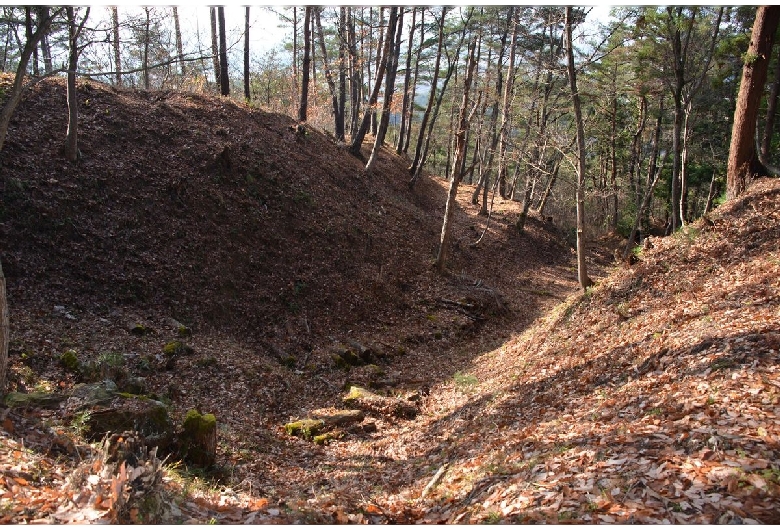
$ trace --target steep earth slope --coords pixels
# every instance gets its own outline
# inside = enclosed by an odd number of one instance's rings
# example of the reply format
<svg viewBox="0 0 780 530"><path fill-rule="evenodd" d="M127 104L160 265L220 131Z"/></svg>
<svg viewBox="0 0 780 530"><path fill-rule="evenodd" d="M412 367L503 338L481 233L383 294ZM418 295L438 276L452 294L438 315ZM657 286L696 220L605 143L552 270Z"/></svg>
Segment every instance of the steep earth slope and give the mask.
<svg viewBox="0 0 780 530"><path fill-rule="evenodd" d="M442 276L432 270L445 198L444 181L424 178L412 192L407 187L406 161L385 150L374 173L366 174L361 163L320 131L297 127L291 119L207 95L119 90L86 80L79 83L81 159L69 163L59 154L66 126L64 81L50 78L34 86L16 113L0 161L2 184L0 243L12 318L10 390L68 390L84 378L61 364L62 352L73 350L82 364L119 355L132 373L145 377L148 390L169 400L176 419L191 407L215 413L220 424L218 462L231 489L270 500L270 517L285 517L278 506L298 506L286 521L307 510L326 521L334 513L353 513L364 489L377 481L371 467L333 464L354 459L373 463L377 448L360 457L348 452L393 436L397 421L380 417L371 423L376 432L322 449L286 434L281 424L319 407L339 407L347 383L373 386L386 395L417 391L419 397L469 366L477 352L490 350L565 298L575 287L572 254L552 226L532 219L524 236L512 229L518 206L498 199L487 237L479 246L472 246L486 222L468 202L468 186L461 192L450 275ZM57 444L36 429L55 420L6 411L6 430L36 449L43 460ZM312 484L341 491L354 486L336 510L309 499ZM338 357L346 349L368 348L372 362L346 370ZM184 331L191 354L168 362L161 350ZM7 519L16 522L50 517L43 508ZM8 455L20 452L8 444Z"/></svg>

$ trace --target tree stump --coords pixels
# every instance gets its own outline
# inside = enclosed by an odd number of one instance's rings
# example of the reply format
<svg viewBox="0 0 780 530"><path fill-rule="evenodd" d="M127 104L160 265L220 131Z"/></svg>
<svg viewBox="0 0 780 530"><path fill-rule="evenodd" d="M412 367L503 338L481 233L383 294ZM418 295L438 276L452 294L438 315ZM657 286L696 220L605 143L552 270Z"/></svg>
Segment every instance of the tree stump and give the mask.
<svg viewBox="0 0 780 530"><path fill-rule="evenodd" d="M183 424L183 431L180 437L180 453L183 458L194 465L205 468L214 465L216 458L217 436L217 425L215 416L211 414L201 415L197 410L189 410L186 415Z"/></svg>

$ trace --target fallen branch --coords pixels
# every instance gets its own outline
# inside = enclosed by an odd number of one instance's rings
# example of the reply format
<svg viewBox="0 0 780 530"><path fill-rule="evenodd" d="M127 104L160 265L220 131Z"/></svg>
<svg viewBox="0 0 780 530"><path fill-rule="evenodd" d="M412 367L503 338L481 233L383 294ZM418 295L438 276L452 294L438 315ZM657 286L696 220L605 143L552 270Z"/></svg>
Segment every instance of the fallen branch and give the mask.
<svg viewBox="0 0 780 530"><path fill-rule="evenodd" d="M424 499L430 492L438 483L441 479L446 471L448 467L447 462L440 467L436 473L428 483L421 493L420 499Z"/></svg>

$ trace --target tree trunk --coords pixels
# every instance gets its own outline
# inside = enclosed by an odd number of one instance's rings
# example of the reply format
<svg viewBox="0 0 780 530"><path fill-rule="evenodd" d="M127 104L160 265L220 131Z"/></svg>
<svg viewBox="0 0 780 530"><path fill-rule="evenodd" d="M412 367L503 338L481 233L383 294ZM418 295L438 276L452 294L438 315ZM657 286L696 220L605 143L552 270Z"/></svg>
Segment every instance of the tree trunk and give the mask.
<svg viewBox="0 0 780 530"><path fill-rule="evenodd" d="M735 198L745 191L748 180L751 176L764 170L758 160L754 142L758 110L766 79L771 50L780 19L780 6L760 6L757 10L750 43L744 64L733 124L727 171L727 198Z"/></svg>
<svg viewBox="0 0 780 530"><path fill-rule="evenodd" d="M459 113L458 124L458 129L456 133L456 141L455 158L452 168L452 172L442 228L439 249L436 262L437 269L441 272L445 271L449 250L452 231L451 225L456 204L457 190L462 176L461 172L462 162L465 156L466 136L469 124L469 100L471 85L476 64L476 35L469 44L469 59L464 84L463 97Z"/></svg>
<svg viewBox="0 0 780 530"><path fill-rule="evenodd" d="M77 27L76 23L74 7L67 7L66 10L68 22L69 38L69 55L67 79L67 91L68 123L66 135L65 155L70 161L74 162L79 158L78 139L78 110L76 86L76 74L79 56L78 41L79 37L89 15L90 8L87 8L84 17Z"/></svg>
<svg viewBox="0 0 780 530"><path fill-rule="evenodd" d="M60 13L61 9L57 10L54 15L51 15L48 7L38 6L36 9L38 13L38 27L33 33L28 41L23 46L15 74L13 85L10 89L6 89L4 104L0 113L0 151L2 151L12 116L21 99L27 67L34 48L35 48L43 37L49 30L52 19Z"/></svg>
<svg viewBox="0 0 780 530"><path fill-rule="evenodd" d="M220 57L218 40L217 19L217 7L211 7L210 11L211 33L212 57L215 80L215 84L219 87L221 87L221 76Z"/></svg>
<svg viewBox="0 0 780 530"><path fill-rule="evenodd" d="M230 93L230 83L228 71L226 33L226 29L224 7L221 6L217 8L217 12L219 31L220 82L220 92L222 96L228 96Z"/></svg>
<svg viewBox="0 0 780 530"><path fill-rule="evenodd" d="M423 142L427 124L430 118L435 99L439 73L444 37L445 17L447 8L442 6L441 18L439 24L439 32L437 50L435 62L433 78L429 90L429 95L427 107L423 115L416 143L415 154L413 161L409 169L412 178L408 184L411 188L417 179L418 169L421 159Z"/></svg>
<svg viewBox="0 0 780 530"><path fill-rule="evenodd" d="M305 9L304 24L304 53L302 67L302 77L300 101L298 116L298 121L302 123L307 122L309 81L311 57L311 19L312 7L308 5Z"/></svg>
<svg viewBox="0 0 780 530"><path fill-rule="evenodd" d="M358 63L356 30L354 17L351 6L348 10L348 47L350 58L350 96L351 100L350 115L350 137L354 138L357 133L359 125L359 117L361 105L360 76L360 71Z"/></svg>
<svg viewBox="0 0 780 530"><path fill-rule="evenodd" d="M642 201L642 196L638 173L639 169L639 162L641 151L641 138L646 124L647 112L647 100L646 96L642 95L639 101L639 116L637 120L637 127L633 135L632 140L631 155L629 165L629 180L631 189L634 191L635 200L635 204L638 208Z"/></svg>
<svg viewBox="0 0 780 530"><path fill-rule="evenodd" d="M122 72L121 53L119 35L119 27L118 8L114 5L112 9L113 48L115 67L115 83L118 87L122 85Z"/></svg>
<svg viewBox="0 0 780 530"><path fill-rule="evenodd" d="M26 41L29 41L33 32L32 29L32 11L30 6L27 6L24 8L25 12L25 37ZM40 75L39 62L37 45L33 52L33 75L37 77Z"/></svg>
<svg viewBox="0 0 780 530"><path fill-rule="evenodd" d="M327 52L325 44L324 33L322 27L320 9L316 7L313 14L322 57L326 80L327 81L331 97L334 117L334 129L336 139L343 141L344 136L343 125L343 112L340 108L339 103L339 92L337 92L336 83L331 70L329 62L327 58ZM341 115L341 122L338 121Z"/></svg>
<svg viewBox="0 0 780 530"><path fill-rule="evenodd" d="M517 10L513 9L512 16L512 34L510 48L509 62L506 81L504 88L502 115L500 134L498 169L497 178L499 182L499 193L502 198L506 198L506 156L509 134L510 107L514 81L514 71L515 53L519 24Z"/></svg>
<svg viewBox="0 0 780 530"><path fill-rule="evenodd" d="M250 46L249 41L250 19L250 6L245 6L245 23L244 46L244 97L247 102L251 101L250 82Z"/></svg>
<svg viewBox="0 0 780 530"><path fill-rule="evenodd" d="M584 128L580 98L576 81L576 72L574 64L572 36L572 6L567 6L565 10L565 22L567 57L567 69L575 115L577 143L577 187L576 191L577 243L578 280L582 288L587 290L594 282L588 277L585 258L586 245L585 240L585 214L584 210L585 196L585 145Z"/></svg>
<svg viewBox="0 0 780 530"><path fill-rule="evenodd" d="M382 84L382 79L384 76L392 46L392 38L386 38L384 42L382 53L382 58L379 65L371 94L359 128L352 141L349 151L354 155L359 156L363 140L368 131L370 125L372 113L374 110Z"/></svg>
<svg viewBox="0 0 780 530"><path fill-rule="evenodd" d="M185 68L184 57L179 15L177 6L173 6L172 9L174 21L175 38L175 42L177 53L177 59L179 63L179 68L180 74L183 78L185 74Z"/></svg>
<svg viewBox="0 0 780 530"><path fill-rule="evenodd" d="M417 49L415 60L415 67L412 82L412 86L410 100L409 119L408 117L406 135L402 151L404 154L408 154L408 150L411 137L412 125L414 114L416 94L416 87L419 73L419 69L422 51L425 40L425 8L423 7L420 11L420 43Z"/></svg>
<svg viewBox="0 0 780 530"><path fill-rule="evenodd" d="M143 82L145 91L150 89L149 57L150 37L150 7L144 7L146 18L144 30L144 34L142 58Z"/></svg>
<svg viewBox="0 0 780 530"><path fill-rule="evenodd" d="M376 65L375 71L378 71L380 66L380 61L383 59L378 50L385 48L383 44L385 39L392 40L392 34L388 31L386 36L384 30L384 7L379 6L379 35L377 43ZM371 120L371 129L372 135L376 136L378 124L376 107L372 107Z"/></svg>
<svg viewBox="0 0 780 530"><path fill-rule="evenodd" d="M780 96L780 45L778 49L775 72L775 76L767 100L767 108L765 124L761 147L761 152L763 159L771 163L771 145L777 111L778 96Z"/></svg>
<svg viewBox="0 0 780 530"><path fill-rule="evenodd" d="M346 133L345 128L346 88L346 76L347 70L346 66L347 44L347 31L346 27L347 21L346 7L339 7L339 81L338 92L339 96L338 103L338 112L335 118L335 136L337 141L344 142Z"/></svg>
<svg viewBox="0 0 780 530"><path fill-rule="evenodd" d="M378 126L372 151L366 166L366 170L370 172L375 164L380 149L384 142L389 122L396 75L403 27L403 8L400 8L400 15L398 7L391 7L390 9L387 33L386 38L391 44L388 49L390 54L387 60L385 84L385 92L380 122ZM395 43L392 42L395 34Z"/></svg>
<svg viewBox="0 0 780 530"><path fill-rule="evenodd" d="M399 134L396 147L396 154L402 155L406 132L407 120L411 120L411 110L414 106L410 100L411 63L413 47L413 40L416 18L417 8L412 6L412 17L409 32L408 47L407 51L406 64L401 111L401 120L399 128Z"/></svg>

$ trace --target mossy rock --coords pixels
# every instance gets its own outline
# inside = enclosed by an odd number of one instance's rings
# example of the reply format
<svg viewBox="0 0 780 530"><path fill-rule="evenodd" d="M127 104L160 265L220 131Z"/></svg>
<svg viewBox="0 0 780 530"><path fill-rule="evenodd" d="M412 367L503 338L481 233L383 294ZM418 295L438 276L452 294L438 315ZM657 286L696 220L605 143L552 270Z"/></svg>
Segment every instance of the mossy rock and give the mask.
<svg viewBox="0 0 780 530"><path fill-rule="evenodd" d="M188 355L193 353L195 351L191 347L178 340L174 340L176 341L171 341L165 344L163 348L163 352L166 357L172 357L180 355Z"/></svg>
<svg viewBox="0 0 780 530"><path fill-rule="evenodd" d="M28 393L10 392L4 397L3 402L5 406L12 408L57 408L68 396L64 394L58 394L39 392Z"/></svg>
<svg viewBox="0 0 780 530"><path fill-rule="evenodd" d="M190 328L182 324L177 327L177 335L182 338L192 337L192 332Z"/></svg>
<svg viewBox="0 0 780 530"><path fill-rule="evenodd" d="M128 330L131 335L138 336L144 336L150 333L151 329L144 325L139 323L135 323L130 326Z"/></svg>
<svg viewBox="0 0 780 530"><path fill-rule="evenodd" d="M343 438L344 434L342 431L335 430L337 431L330 431L313 437L312 440L315 444L320 445L327 445L333 440L337 440Z"/></svg>
<svg viewBox="0 0 780 530"><path fill-rule="evenodd" d="M80 365L76 351L72 349L68 349L60 355L60 362L68 371L75 372L79 371Z"/></svg>
<svg viewBox="0 0 780 530"><path fill-rule="evenodd" d="M115 382L109 380L106 380L95 383L87 384L79 384L70 391L69 397L74 398L79 402L81 407L90 406L108 402L115 396L119 389Z"/></svg>
<svg viewBox="0 0 780 530"><path fill-rule="evenodd" d="M292 436L302 437L307 440L311 440L315 436L319 435L323 431L327 424L321 419L311 419L309 418L296 421L285 424L286 433Z"/></svg>
<svg viewBox="0 0 780 530"><path fill-rule="evenodd" d="M214 414L201 414L198 410L191 409L186 413L183 423L183 431L179 437L180 456L196 466L207 468L213 466L216 460L217 432L217 422Z"/></svg>
<svg viewBox="0 0 780 530"><path fill-rule="evenodd" d="M368 412L385 416L408 419L412 419L416 417L418 413L417 407L413 404L398 398L381 396L359 386L351 386L347 395L342 398L343 404Z"/></svg>

